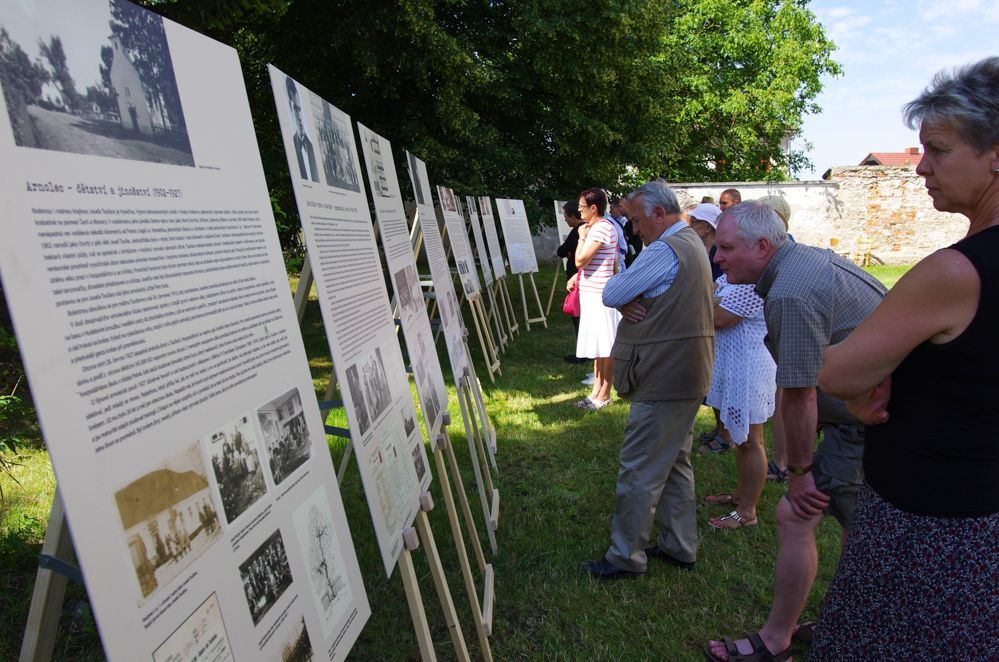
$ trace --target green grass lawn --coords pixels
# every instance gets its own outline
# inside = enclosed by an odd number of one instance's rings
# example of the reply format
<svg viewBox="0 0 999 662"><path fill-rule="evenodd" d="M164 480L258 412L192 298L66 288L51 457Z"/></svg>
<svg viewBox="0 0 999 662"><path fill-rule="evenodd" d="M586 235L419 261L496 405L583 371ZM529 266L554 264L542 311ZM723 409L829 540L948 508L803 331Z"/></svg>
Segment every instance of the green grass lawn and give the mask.
<svg viewBox="0 0 999 662"><path fill-rule="evenodd" d="M776 539L773 511L784 487L768 481L759 509L760 525L744 530L718 532L708 527L706 518L726 511L703 503L703 496L735 487L734 454L695 456L700 547L696 570L687 573L655 562L642 579L600 583L580 572L580 562L601 556L607 548L619 448L628 408L622 400L597 413L581 413L572 404L589 390L579 384L589 367L564 363L560 358L574 349L572 326L555 303L547 331L537 324L529 334L524 326L502 356L502 375L491 385L484 368L478 368L490 416L497 432L501 505L497 557L489 553L460 413L452 388L450 434L461 464L466 491L478 523L479 539L496 572L496 605L491 648L495 659L637 659L696 660L707 639L753 631L763 623L769 607ZM4 498L0 518L0 566L3 570L0 600L0 660L17 658L36 567L55 484L45 450L25 450L14 473L19 483L0 475ZM356 659L411 660L419 656L398 571L389 579L383 572L356 466L350 468L341 490L373 613L352 653ZM84 590L78 586L70 590L53 659L69 660L103 659L101 646L86 607ZM479 651L438 481L431 486L437 508L429 514L467 646L475 658ZM302 326L317 394L322 398L332 368L317 304L312 301ZM424 555L416 551L416 566L437 653L442 660L455 658ZM839 527L832 519L820 527L820 573L804 617L815 618L839 550ZM870 270L891 286L908 267L874 267ZM535 279L546 302L552 272L548 268ZM711 428L711 411L702 407L694 433ZM330 437L330 448L337 465L343 453L343 441ZM520 312L520 291L511 278L513 300ZM344 426L342 411L329 419ZM438 353L446 363L446 349L439 343ZM472 352L481 367L481 356L473 345Z"/></svg>

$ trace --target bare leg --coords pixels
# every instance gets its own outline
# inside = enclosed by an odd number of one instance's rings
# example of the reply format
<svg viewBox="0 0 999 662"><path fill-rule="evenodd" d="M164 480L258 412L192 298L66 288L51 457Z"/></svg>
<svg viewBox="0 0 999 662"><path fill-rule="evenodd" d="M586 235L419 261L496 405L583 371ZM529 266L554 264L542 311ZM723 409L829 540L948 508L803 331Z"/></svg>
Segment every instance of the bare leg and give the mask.
<svg viewBox="0 0 999 662"><path fill-rule="evenodd" d="M596 401L604 401L609 399L613 381L613 359L609 357L596 358L594 364L594 382L589 399Z"/></svg>
<svg viewBox="0 0 999 662"><path fill-rule="evenodd" d="M749 430L747 441L740 445L736 446L736 458L738 478L737 486L733 494L734 500L737 505L736 512L746 520L754 520L757 516L756 507L760 498L765 480L766 472L766 459L763 443L763 424L751 424ZM724 528L738 528L739 523L733 520L726 520L720 525ZM711 519L719 521L716 517Z"/></svg>
<svg viewBox="0 0 999 662"><path fill-rule="evenodd" d="M774 585L774 599L767 622L758 633L772 655L781 652L789 646L794 629L806 603L816 575L818 562L815 533L822 516L806 519L800 518L794 514L787 499L782 497L779 502L776 516L778 524L779 540ZM713 655L720 660L728 660L724 645L721 641L713 641L708 644ZM748 654L753 650L747 639L736 640L736 645L742 653Z"/></svg>

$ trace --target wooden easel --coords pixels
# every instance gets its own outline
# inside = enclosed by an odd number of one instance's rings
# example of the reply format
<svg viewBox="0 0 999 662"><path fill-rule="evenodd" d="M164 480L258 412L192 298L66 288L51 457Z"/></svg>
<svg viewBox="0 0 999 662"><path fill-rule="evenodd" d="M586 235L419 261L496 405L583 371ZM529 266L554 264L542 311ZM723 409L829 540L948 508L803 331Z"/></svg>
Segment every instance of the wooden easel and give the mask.
<svg viewBox="0 0 999 662"><path fill-rule="evenodd" d="M518 274L521 291L521 296L525 320L528 332L530 331L532 322L541 322L547 330L547 319L540 300L535 282L533 277L533 273L527 273L533 294L534 299L538 307L539 317L531 318L528 313L527 296L524 284L523 274Z"/></svg>
<svg viewBox="0 0 999 662"><path fill-rule="evenodd" d="M554 295L560 279L559 277L563 270L560 264L557 261L551 288L546 308L544 313L546 317L550 316L551 307L554 299Z"/></svg>
<svg viewBox="0 0 999 662"><path fill-rule="evenodd" d="M494 280L494 289L497 293L497 298L499 301L499 306L502 311L511 340L520 331L519 324L516 317L512 303L512 299L509 293L505 275Z"/></svg>

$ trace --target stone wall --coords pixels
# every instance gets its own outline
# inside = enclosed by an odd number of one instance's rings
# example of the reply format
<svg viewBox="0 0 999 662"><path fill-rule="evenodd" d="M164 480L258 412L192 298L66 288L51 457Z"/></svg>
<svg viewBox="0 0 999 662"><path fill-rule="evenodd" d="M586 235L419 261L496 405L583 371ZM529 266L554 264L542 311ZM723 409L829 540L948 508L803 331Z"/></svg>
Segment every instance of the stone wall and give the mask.
<svg viewBox="0 0 999 662"><path fill-rule="evenodd" d="M674 184L674 189L687 191L697 202L706 195L718 200L721 192L728 188L738 188L744 200L756 199L769 194L784 196L791 206L790 231L797 241L851 255L867 238L870 242L873 261L888 264L913 264L935 250L959 240L967 231L969 221L963 216L935 211L921 178L912 168L877 166L850 166L831 168L828 180L796 182L745 182ZM535 248L539 262L552 263L558 242L555 227L546 227L541 234L535 236Z"/></svg>

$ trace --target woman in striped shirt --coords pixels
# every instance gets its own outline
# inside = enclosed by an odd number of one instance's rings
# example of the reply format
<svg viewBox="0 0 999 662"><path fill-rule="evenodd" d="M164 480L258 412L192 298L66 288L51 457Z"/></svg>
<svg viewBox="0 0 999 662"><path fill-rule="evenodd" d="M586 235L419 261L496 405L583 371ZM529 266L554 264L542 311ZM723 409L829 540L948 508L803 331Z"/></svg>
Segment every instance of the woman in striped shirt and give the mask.
<svg viewBox="0 0 999 662"><path fill-rule="evenodd" d="M577 402L578 407L594 411L601 409L610 403L613 380L613 362L611 351L621 316L618 310L604 306L601 299L604 285L615 272L618 252L618 234L611 222L603 217L608 203L605 193L600 188L591 188L581 193L578 206L583 222L578 228L579 240L574 259L579 270L578 284L580 296L580 326L577 341L576 356L594 358L594 381L590 395Z"/></svg>

